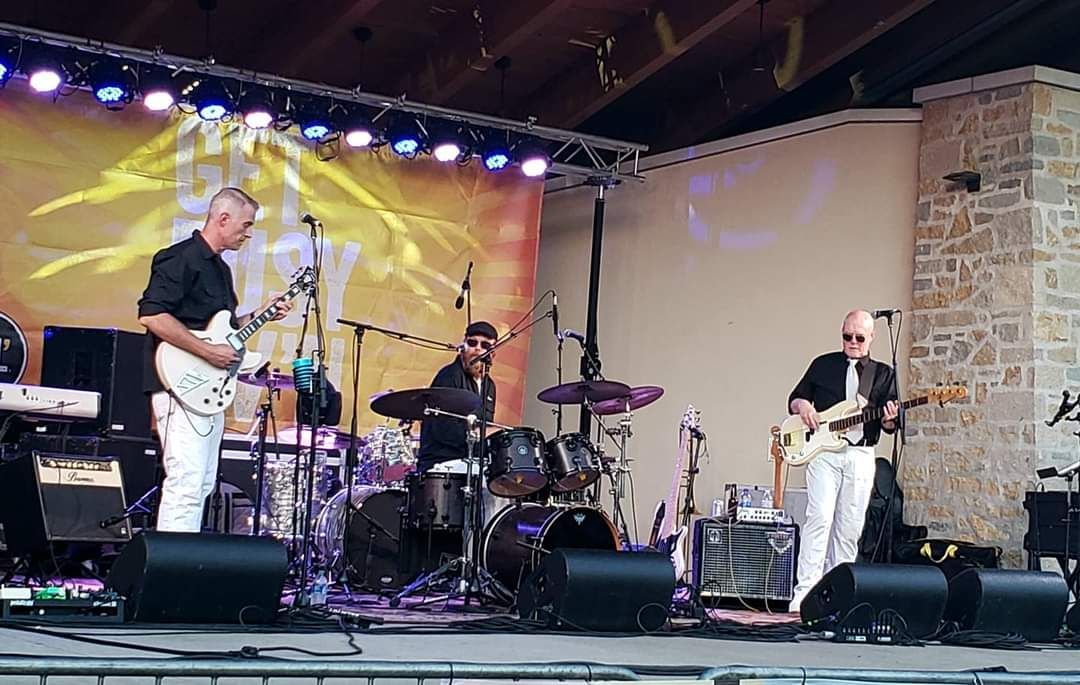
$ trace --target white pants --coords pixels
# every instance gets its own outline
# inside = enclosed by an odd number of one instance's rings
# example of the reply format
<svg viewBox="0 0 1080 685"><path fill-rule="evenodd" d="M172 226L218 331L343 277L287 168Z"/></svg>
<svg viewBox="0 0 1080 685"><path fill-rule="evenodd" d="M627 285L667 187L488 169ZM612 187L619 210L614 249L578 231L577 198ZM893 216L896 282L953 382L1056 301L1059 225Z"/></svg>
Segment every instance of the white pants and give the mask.
<svg viewBox="0 0 1080 685"><path fill-rule="evenodd" d="M223 413L207 417L188 412L169 392L162 391L152 394L151 401L158 433L162 442L165 477L161 493L156 527L158 531L179 532L200 532L205 500L212 492L216 483L220 448L225 423Z"/></svg>
<svg viewBox="0 0 1080 685"><path fill-rule="evenodd" d="M849 447L839 452L822 454L808 464L806 475L808 500L805 523L801 532L798 565L798 581L788 610L794 612L798 611L802 601L827 572L842 563L855 561L858 553L858 541L864 526L866 512L873 486L875 473L875 455L873 447Z"/></svg>

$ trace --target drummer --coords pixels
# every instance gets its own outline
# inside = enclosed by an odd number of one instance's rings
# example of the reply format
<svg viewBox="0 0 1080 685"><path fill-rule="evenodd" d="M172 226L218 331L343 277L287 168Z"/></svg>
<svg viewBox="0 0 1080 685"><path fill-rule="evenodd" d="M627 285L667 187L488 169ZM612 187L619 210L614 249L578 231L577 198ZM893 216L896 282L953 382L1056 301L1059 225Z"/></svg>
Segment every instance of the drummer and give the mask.
<svg viewBox="0 0 1080 685"><path fill-rule="evenodd" d="M482 409L486 414L486 421L494 421L496 389L494 380L489 376L482 393L483 363L477 359L493 347L498 337L497 332L493 325L485 321L477 321L467 326L463 342L458 346L459 354L454 360L438 371L429 387L465 388L483 398ZM459 419L444 417L427 417L421 424L420 446L417 460L418 471L422 474L438 464L446 464L441 470L455 471L448 462L457 462L467 457L466 424ZM495 355L488 355L489 360Z"/></svg>

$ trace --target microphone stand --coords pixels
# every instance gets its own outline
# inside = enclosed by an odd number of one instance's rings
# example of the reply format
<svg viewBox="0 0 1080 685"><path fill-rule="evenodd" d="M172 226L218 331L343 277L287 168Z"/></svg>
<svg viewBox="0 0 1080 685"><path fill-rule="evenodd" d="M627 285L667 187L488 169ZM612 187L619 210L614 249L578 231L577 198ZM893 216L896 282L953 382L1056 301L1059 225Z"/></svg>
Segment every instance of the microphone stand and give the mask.
<svg viewBox="0 0 1080 685"><path fill-rule="evenodd" d="M894 533L892 513L897 481L899 477L900 456L906 443L906 413L900 401L899 377L897 355L897 344L899 331L902 326L903 312L897 312L900 316L900 321L894 334L893 325L893 313L886 315L891 348L891 360L893 372L893 392L900 407L896 422L896 426L891 455L891 465L893 472L893 478L885 510L884 533L886 544L884 563L888 564L892 563L894 542L893 537ZM876 560L878 550L875 548L871 562Z"/></svg>
<svg viewBox="0 0 1080 685"><path fill-rule="evenodd" d="M323 331L321 323L320 290L322 252L320 248L321 240L318 235L318 229L323 225L315 221L311 225L311 239L315 278L315 282L308 296L305 312L305 323L298 345L298 358L306 337L307 317L313 308L315 318L316 348L313 352L314 360L309 449L304 467L307 476L303 504L301 544L300 577L298 590L294 600L294 607L306 607L311 604L307 586L312 558L312 548L311 531L317 444L317 429L320 423L319 411L325 398L324 349ZM298 415L297 465L300 466L303 421ZM303 404L302 393L297 392L298 405Z"/></svg>
<svg viewBox="0 0 1080 685"><path fill-rule="evenodd" d="M560 333L556 334L557 342L557 359L556 363L557 381L557 385L562 385L563 381L563 349L565 337ZM563 405L559 404L555 410L556 420L556 437L561 436L563 423Z"/></svg>

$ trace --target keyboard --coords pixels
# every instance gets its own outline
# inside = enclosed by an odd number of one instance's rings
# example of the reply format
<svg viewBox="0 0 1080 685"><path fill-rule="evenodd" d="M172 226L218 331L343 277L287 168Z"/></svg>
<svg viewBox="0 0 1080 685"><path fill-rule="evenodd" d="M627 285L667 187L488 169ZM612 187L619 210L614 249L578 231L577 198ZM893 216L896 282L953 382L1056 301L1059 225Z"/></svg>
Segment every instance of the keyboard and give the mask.
<svg viewBox="0 0 1080 685"><path fill-rule="evenodd" d="M40 386L5 383L0 383L0 412L16 413L31 418L76 420L83 419L96 419L100 414L101 394L96 392Z"/></svg>

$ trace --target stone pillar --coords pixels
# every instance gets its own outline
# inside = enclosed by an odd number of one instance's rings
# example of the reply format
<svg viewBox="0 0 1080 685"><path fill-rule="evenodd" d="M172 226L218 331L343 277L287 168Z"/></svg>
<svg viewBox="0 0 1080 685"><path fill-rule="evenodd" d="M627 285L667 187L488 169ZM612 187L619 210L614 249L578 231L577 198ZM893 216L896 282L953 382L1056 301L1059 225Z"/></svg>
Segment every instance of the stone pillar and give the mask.
<svg viewBox="0 0 1080 685"><path fill-rule="evenodd" d="M918 89L915 94L924 111L919 170L909 395L938 383L960 381L970 389L967 401L912 414L901 474L909 521L929 525L932 535L1002 546L1008 566L1022 566L1022 539L1027 526L1022 494L1035 485L1035 469L1041 465L1072 463L1080 454L1071 432L1080 428L1076 423L1049 428L1042 421L1052 415L1068 382L1080 391L1080 369L1075 368L1080 326L1080 234L1074 206L1080 197L1077 150L1080 127L1080 76L1039 67L1032 67ZM972 192L941 177L963 169L981 173L981 190Z"/></svg>

